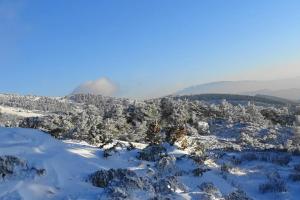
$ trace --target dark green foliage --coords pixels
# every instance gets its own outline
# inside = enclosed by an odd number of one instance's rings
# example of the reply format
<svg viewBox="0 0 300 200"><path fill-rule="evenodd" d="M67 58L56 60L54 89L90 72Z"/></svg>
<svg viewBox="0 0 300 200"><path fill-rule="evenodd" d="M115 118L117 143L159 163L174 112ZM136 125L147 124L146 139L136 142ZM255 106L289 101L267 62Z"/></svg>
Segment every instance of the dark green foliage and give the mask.
<svg viewBox="0 0 300 200"><path fill-rule="evenodd" d="M163 140L162 135L161 137L161 132L160 132L161 130L159 125L157 121L155 121L150 123L149 122L148 128L146 134L145 141L150 144L152 145L156 144L160 144Z"/></svg>

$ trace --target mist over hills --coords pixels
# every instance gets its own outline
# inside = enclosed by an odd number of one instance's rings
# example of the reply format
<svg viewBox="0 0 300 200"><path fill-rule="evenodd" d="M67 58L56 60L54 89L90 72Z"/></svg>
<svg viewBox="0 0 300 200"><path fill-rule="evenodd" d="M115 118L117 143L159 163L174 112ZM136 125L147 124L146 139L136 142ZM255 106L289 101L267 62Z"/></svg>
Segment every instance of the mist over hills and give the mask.
<svg viewBox="0 0 300 200"><path fill-rule="evenodd" d="M252 80L242 81L226 81L214 82L203 84L192 86L184 89L177 92L176 95L204 94L231 94L254 95L265 95L294 100L300 100L300 77L293 78L285 79L262 81L256 81Z"/></svg>

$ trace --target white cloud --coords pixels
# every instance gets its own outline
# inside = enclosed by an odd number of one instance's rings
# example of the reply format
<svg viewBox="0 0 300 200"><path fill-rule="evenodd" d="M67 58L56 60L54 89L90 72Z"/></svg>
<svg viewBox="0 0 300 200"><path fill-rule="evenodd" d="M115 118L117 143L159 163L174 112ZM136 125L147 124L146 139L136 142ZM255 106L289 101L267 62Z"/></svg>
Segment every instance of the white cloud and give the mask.
<svg viewBox="0 0 300 200"><path fill-rule="evenodd" d="M103 77L93 81L88 81L78 86L72 93L73 94L92 94L108 96L114 96L118 90L118 86L108 78Z"/></svg>

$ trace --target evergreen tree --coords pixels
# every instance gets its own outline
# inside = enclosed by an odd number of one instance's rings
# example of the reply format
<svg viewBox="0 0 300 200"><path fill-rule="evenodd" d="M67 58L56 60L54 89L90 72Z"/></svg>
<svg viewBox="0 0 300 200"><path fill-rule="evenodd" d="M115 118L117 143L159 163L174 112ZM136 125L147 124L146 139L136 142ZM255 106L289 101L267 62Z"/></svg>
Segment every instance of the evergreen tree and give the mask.
<svg viewBox="0 0 300 200"><path fill-rule="evenodd" d="M152 145L156 144L160 144L162 142L161 129L159 125L157 120L153 121L155 122L150 122L148 126L148 128L146 134L146 139L145 137L146 142L147 142Z"/></svg>

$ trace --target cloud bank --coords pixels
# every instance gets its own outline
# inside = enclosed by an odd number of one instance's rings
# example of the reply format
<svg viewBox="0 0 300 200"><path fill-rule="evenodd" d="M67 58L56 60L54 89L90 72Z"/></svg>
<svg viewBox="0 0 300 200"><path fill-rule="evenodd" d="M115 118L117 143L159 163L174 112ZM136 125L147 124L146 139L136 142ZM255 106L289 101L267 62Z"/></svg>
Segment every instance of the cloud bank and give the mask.
<svg viewBox="0 0 300 200"><path fill-rule="evenodd" d="M78 86L72 93L73 94L91 94L109 96L113 96L117 93L119 88L118 87L116 84L109 79L104 77L103 77L93 81L88 81Z"/></svg>

